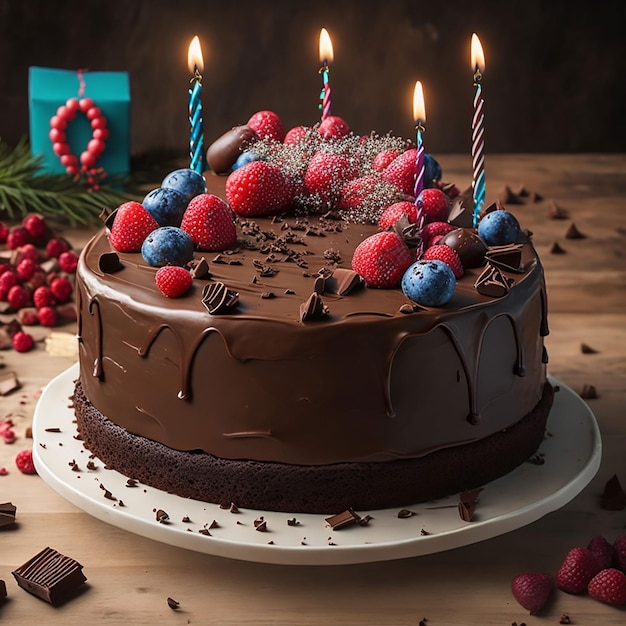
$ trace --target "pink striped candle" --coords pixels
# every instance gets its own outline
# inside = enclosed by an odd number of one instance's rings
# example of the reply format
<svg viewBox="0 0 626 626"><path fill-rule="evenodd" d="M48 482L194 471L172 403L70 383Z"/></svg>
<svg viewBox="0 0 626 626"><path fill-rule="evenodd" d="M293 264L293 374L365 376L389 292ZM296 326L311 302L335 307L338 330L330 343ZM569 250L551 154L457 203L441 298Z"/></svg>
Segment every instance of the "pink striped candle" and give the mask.
<svg viewBox="0 0 626 626"><path fill-rule="evenodd" d="M329 35L326 29L322 28L320 33L319 44L319 57L321 65L319 72L322 75L323 87L320 93L320 102L319 107L322 111L321 120L323 121L331 114L331 90L329 82L329 67L334 58L332 43Z"/></svg>
<svg viewBox="0 0 626 626"><path fill-rule="evenodd" d="M473 176L472 184L474 203L473 224L476 228L480 219L480 214L485 203L486 191L484 153L484 100L482 96L482 90L481 81L485 66L484 53L478 36L474 33L471 42L471 63L474 74L475 95L473 104L474 110L472 121L472 154Z"/></svg>
<svg viewBox="0 0 626 626"><path fill-rule="evenodd" d="M417 211L416 229L420 235L424 224L424 218L422 206L418 199L424 187L424 181L425 165L423 139L422 136L425 129L425 125L426 117L423 90L421 82L417 81L414 88L413 105L413 116L415 123L417 148L416 167L414 190L414 194ZM420 239L417 252L417 258L421 258L423 251L423 241Z"/></svg>

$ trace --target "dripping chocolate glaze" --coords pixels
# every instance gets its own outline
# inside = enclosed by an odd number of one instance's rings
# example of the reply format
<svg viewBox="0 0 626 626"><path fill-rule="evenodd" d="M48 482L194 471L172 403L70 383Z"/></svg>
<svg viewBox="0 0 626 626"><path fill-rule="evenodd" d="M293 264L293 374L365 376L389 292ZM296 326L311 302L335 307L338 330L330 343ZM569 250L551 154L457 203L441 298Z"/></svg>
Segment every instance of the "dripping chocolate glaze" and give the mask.
<svg viewBox="0 0 626 626"><path fill-rule="evenodd" d="M81 256L78 275L81 378L88 395L100 412L132 432L149 436L177 449L201 449L226 458L242 458L312 464L422 456L437 448L459 445L508 427L537 404L545 374L542 337L547 325L543 274L531 244L523 244L523 274L510 274L515 286L504 298L480 296L472 286L481 268L467 272L446 308L399 313L407 301L399 290L357 289L344 296L326 292L322 294L329 313L327 319L301 323L299 306L313 292L317 269L329 266L323 252L330 248L338 250L347 270L352 249L364 238L377 230L374 226L350 225L349 229L323 237L305 237L309 272L286 260L270 263L277 272L270 277L255 275L253 261L268 265L265 253L243 247L230 256L242 264L212 264L212 278L241 294L238 305L227 315L210 315L200 300L206 280L196 280L188 296L168 300L154 287L154 268L146 267L139 254L119 254L125 269L108 275L98 269L99 256L112 251L103 231L90 242ZM281 226L259 218L262 231L278 231ZM277 297L263 300L261 293L272 290ZM253 436L233 436L238 433L258 433Z"/></svg>

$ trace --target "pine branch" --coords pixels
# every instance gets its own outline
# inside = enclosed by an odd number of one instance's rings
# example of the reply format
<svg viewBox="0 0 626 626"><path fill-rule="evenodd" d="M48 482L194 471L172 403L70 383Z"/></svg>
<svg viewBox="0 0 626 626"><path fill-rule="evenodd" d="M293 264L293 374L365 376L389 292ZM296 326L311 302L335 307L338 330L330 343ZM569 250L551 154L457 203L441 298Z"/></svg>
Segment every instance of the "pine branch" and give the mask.
<svg viewBox="0 0 626 626"><path fill-rule="evenodd" d="M117 187L128 181L109 177L106 184L101 184L97 191L89 189L84 179L76 180L66 174L58 175L40 173L41 161L40 157L31 155L27 140L23 139L12 149L0 139L0 214L5 213L9 218L16 219L30 212L38 213L46 217L59 217L68 219L72 223L86 223L97 217L103 208L114 208L123 202L133 198L130 194Z"/></svg>

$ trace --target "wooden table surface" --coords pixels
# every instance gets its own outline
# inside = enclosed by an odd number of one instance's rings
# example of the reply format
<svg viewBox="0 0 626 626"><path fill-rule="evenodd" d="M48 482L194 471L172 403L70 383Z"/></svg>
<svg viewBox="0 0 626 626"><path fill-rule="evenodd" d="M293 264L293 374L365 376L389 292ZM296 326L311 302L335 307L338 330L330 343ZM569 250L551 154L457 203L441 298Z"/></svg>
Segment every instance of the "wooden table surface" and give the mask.
<svg viewBox="0 0 626 626"><path fill-rule="evenodd" d="M0 605L0 620L9 624L124 624L315 625L319 624L390 625L462 626L558 624L563 613L569 614L572 625L624 625L626 610L603 605L587 597L556 592L552 603L538 616L530 616L510 595L510 581L516 574L528 571L555 573L567 551L601 533L611 541L626 531L626 511L602 510L598 500L606 481L615 473L626 486L626 291L626 155L490 155L487 162L488 201L493 200L507 185L541 194L544 200L511 206L523 225L532 231L547 274L551 332L547 340L550 373L576 391L586 384L595 385L599 398L587 401L598 421L603 436L603 458L599 472L586 489L566 506L523 528L483 542L432 555L370 564L335 566L279 566L236 561L180 549L131 534L89 516L57 495L40 477L19 474L14 465L15 453L33 444L24 434L31 421L38 392L50 379L67 368L74 359L46 354L43 342L27 355L8 350L0 353L5 369L16 371L23 388L0 400L0 420L11 413L19 440L11 445L0 444L0 465L9 468L9 475L0 476L0 502L12 501L18 508L16 529L0 531L0 578L7 583L8 599ZM57 609L18 588L10 572L48 545L80 562L88 579L84 593ZM446 180L462 183L470 179L469 157L441 156ZM64 233L79 246L85 242L91 230L83 228ZM568 219L557 220L548 218L551 202L568 212ZM564 237L572 222L586 237L579 240ZM176 612L167 606L168 596L181 603ZM598 351L593 355L581 352L582 342ZM564 254L550 253L555 241L565 250Z"/></svg>

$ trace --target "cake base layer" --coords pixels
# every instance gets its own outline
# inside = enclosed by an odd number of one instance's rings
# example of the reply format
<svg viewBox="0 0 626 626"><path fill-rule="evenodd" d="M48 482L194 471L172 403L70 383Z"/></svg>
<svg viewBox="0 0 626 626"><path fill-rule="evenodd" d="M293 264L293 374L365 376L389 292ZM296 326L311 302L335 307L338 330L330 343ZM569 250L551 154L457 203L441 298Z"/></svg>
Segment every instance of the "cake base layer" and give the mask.
<svg viewBox="0 0 626 626"><path fill-rule="evenodd" d="M100 458L106 466L148 485L185 497L226 505L234 502L238 507L298 513L337 513L349 507L359 510L369 510L405 506L478 487L510 472L533 455L544 437L546 422L552 405L554 390L546 381L541 399L534 409L511 427L481 440L459 446L442 449L419 458L384 462L348 463L309 466L267 462L222 459L203 452L187 452L174 450L160 443L134 435L110 421L89 402L78 379L73 397L78 431L86 448Z"/></svg>

